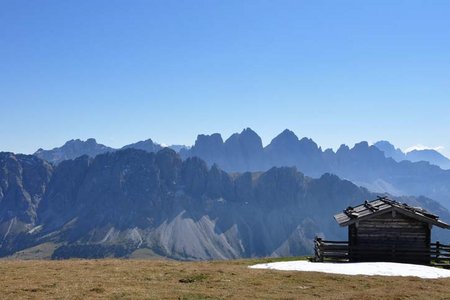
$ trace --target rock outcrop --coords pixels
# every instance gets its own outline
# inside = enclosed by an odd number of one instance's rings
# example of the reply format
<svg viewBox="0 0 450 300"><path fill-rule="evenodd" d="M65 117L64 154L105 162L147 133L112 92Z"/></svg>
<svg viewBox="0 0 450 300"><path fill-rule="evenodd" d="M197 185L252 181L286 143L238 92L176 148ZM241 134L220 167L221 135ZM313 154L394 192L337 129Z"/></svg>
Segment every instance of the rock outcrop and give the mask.
<svg viewBox="0 0 450 300"><path fill-rule="evenodd" d="M191 157L184 160L173 150L166 148L156 153L133 149L129 149L97 155L94 159L85 155L73 160L66 160L55 167L34 156L15 155L11 153L0 153L0 255L5 256L44 244L56 245L52 258L128 256L138 249L146 248L157 255L179 259L220 259L263 256L299 255L311 253L313 236L320 234L335 239L345 239L346 231L335 224L333 214L343 208L376 197L370 192L334 175L326 174L316 179L305 176L294 167L274 167L265 172L230 174L222 170L216 164L209 167L202 159ZM411 198L407 201L440 213L443 219L450 218L448 211L436 202L426 198ZM260 143L243 144L242 149L250 149ZM365 149L368 145L359 145Z"/></svg>

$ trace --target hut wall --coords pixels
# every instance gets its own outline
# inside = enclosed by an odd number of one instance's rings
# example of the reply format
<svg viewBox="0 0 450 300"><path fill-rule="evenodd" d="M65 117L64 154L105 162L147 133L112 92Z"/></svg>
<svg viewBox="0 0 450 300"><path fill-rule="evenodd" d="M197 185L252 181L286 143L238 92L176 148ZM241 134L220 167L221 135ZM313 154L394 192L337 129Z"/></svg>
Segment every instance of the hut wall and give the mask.
<svg viewBox="0 0 450 300"><path fill-rule="evenodd" d="M406 216L398 212L388 212L381 215L375 215L369 219L363 220L349 227L350 261L388 261L427 264L430 260L429 250L430 242L430 228L428 224Z"/></svg>

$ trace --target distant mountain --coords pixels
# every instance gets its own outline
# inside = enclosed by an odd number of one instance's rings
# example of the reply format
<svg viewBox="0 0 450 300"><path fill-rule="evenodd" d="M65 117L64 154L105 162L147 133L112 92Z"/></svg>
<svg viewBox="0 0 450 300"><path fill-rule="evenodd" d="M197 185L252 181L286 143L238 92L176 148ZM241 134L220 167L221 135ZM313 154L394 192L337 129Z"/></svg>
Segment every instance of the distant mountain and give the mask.
<svg viewBox="0 0 450 300"><path fill-rule="evenodd" d="M439 201L450 209L450 171L442 169L427 162L396 161L387 157L377 146L369 146L367 142L358 143L353 148L343 145L335 152L330 149L323 151L313 140L306 138L299 139L292 131L286 130L273 139L269 145L262 147L260 139L256 133L247 128L241 134L234 134L224 142L220 134L216 133L211 135L199 135L193 147L189 151L179 152L184 158L197 156L205 160L209 166L216 164L221 168L228 172L265 171L274 166L295 166L305 174L312 177L317 178L326 173L332 173L365 187L372 191L381 193L386 192L396 195L412 195L419 196L423 195ZM398 153L395 148L391 147L391 153Z"/></svg>
<svg viewBox="0 0 450 300"><path fill-rule="evenodd" d="M142 141L124 146L122 149L130 149L130 148L147 151L148 152L156 152L162 149L163 148L161 145L154 143L151 139L147 139L149 140Z"/></svg>
<svg viewBox="0 0 450 300"><path fill-rule="evenodd" d="M35 152L34 155L42 159L52 163L57 164L65 160L72 159L79 157L83 155L87 155L91 157L108 152L114 151L114 149L101 144L98 144L95 139L91 138L85 141L77 139L66 142L63 146L55 148L51 150L46 150L40 149Z"/></svg>
<svg viewBox="0 0 450 300"><path fill-rule="evenodd" d="M312 139L306 138L299 139L291 130L285 130L273 139L269 145L263 147L261 139L256 132L248 128L239 133L235 133L224 141L219 133L209 135L199 135L194 145L190 148L179 146L173 146L183 159L191 157L199 157L206 161L208 166L216 164L222 169L228 172L253 172L266 171L273 167L294 166L309 176L317 178L326 173L332 173L379 193L387 192L397 196L404 195L426 196L439 201L450 208L450 171L441 169L425 161L430 161L444 168L448 159L434 151L415 151L405 154L388 142L379 142L370 147L366 142L359 143L351 149L344 144L335 152L330 149L323 151ZM85 154L94 158L98 153L115 151L117 150L96 143L93 139L83 142L78 140L70 141L63 146L49 151L39 150L36 155L55 164L60 163L63 159L74 158ZM150 139L123 147L123 149L133 148L153 152L159 151L163 147Z"/></svg>
<svg viewBox="0 0 450 300"><path fill-rule="evenodd" d="M191 147L189 147L185 145L181 145L176 144L167 146L169 148L173 150L178 153L178 152L186 150L187 150Z"/></svg>
<svg viewBox="0 0 450 300"><path fill-rule="evenodd" d="M449 159L437 151L435 150L430 149L427 149L423 150L414 150L410 152L407 153L407 159L414 162L422 161L426 161L431 163L431 164L439 166L443 169L447 169L446 170L450 169L450 159Z"/></svg>
<svg viewBox="0 0 450 300"><path fill-rule="evenodd" d="M374 144L377 148L384 152L385 156L392 158L398 162L405 160L408 160L414 162L425 161L429 163L440 167L446 170L450 169L450 159L449 159L437 151L430 149L419 150L415 150L405 153L390 143L386 141L380 141Z"/></svg>
<svg viewBox="0 0 450 300"><path fill-rule="evenodd" d="M10 153L0 153L0 255L4 256L19 252L41 255L42 249L50 247L52 258L127 256L144 249L153 254L178 259L217 259L262 256L298 255L310 253L315 234L321 234L333 239L344 239L347 233L334 222L333 214L348 206L376 197L365 189L327 173L317 179L308 178L294 168L273 168L263 173L248 173L229 175L214 165L210 169L202 159L194 157L183 160L173 151L167 148L155 153L150 153L139 150L129 149L99 155L94 158L84 156L53 166L34 156L15 155ZM440 214L444 220L450 220L450 213L436 202L425 198L411 198L403 200L422 206ZM450 240L448 233L440 238Z"/></svg>
<svg viewBox="0 0 450 300"><path fill-rule="evenodd" d="M291 130L284 130L283 132L274 138L261 155L265 157L265 160L269 162L269 166L296 166L303 172L308 173L312 176L317 177L326 172L321 159L323 153L321 148L311 139L305 138L299 139Z"/></svg>
<svg viewBox="0 0 450 300"><path fill-rule="evenodd" d="M79 139L67 141L63 146L54 148L51 150L38 149L33 155L56 165L65 160L69 160L77 158L81 156L86 155L93 158L98 155L103 153L117 151L118 149L113 148L97 143L95 139L91 138L89 140L83 141ZM157 152L164 148L161 144L155 143L150 139L127 145L121 148L122 149L137 149L149 152ZM181 145L172 145L167 147L177 151L175 152L185 151L189 149L187 146Z"/></svg>
<svg viewBox="0 0 450 300"><path fill-rule="evenodd" d="M387 158L392 158L396 161L399 162L404 160L408 160L405 153L401 150L402 149L397 148L389 142L387 141L378 141L373 145L382 151Z"/></svg>

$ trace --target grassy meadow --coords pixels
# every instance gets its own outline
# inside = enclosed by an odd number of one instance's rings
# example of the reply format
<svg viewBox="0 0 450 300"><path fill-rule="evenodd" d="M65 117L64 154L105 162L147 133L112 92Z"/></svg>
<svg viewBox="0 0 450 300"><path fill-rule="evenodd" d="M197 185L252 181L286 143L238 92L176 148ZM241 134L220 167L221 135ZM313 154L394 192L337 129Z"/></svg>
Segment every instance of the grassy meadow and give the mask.
<svg viewBox="0 0 450 300"><path fill-rule="evenodd" d="M0 260L0 299L359 299L450 299L450 279L426 280L412 277L350 276L303 272L293 272L249 269L248 266L258 263L273 261L275 259L265 259L203 262L182 262L165 260L119 259L106 259L102 260L63 260L59 261L43 260Z"/></svg>

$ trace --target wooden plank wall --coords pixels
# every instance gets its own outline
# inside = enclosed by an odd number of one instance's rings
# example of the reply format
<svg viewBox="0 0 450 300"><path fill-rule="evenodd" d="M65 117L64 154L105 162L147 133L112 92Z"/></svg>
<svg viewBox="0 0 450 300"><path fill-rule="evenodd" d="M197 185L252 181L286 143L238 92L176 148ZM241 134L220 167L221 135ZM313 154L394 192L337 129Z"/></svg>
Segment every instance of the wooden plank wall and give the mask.
<svg viewBox="0 0 450 300"><path fill-rule="evenodd" d="M429 263L430 232L431 232L429 225L396 212L388 212L388 213L376 216L366 220L360 221L353 225L349 226L349 244L351 251L349 255L351 261L389 261L419 263Z"/></svg>

